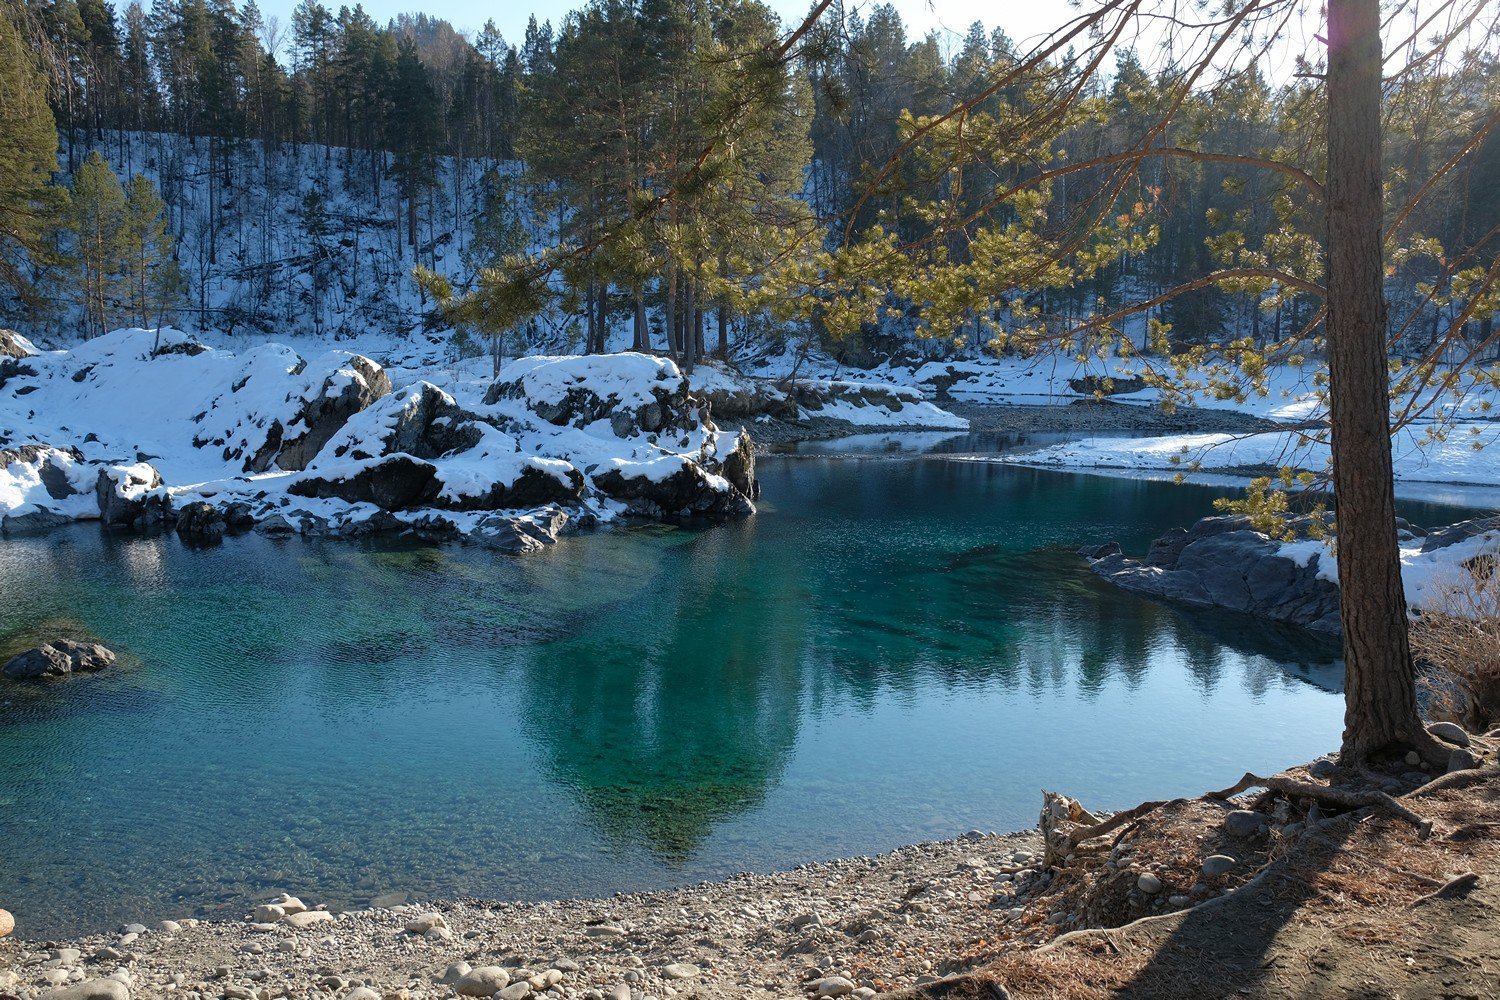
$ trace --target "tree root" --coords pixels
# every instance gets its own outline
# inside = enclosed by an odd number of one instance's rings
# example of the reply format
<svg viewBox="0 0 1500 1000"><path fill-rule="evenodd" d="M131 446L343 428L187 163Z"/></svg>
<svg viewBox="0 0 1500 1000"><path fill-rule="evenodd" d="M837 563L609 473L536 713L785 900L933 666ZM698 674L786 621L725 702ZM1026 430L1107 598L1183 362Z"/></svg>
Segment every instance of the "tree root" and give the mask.
<svg viewBox="0 0 1500 1000"><path fill-rule="evenodd" d="M1420 839L1426 840L1432 832L1432 822L1409 809L1387 793L1376 790L1358 793L1280 777L1261 777L1247 772L1238 782L1226 789L1205 793L1206 798L1225 800L1248 789L1256 787L1266 788L1288 796L1310 798L1317 802L1345 809L1373 806L1381 807L1414 826Z"/></svg>
<svg viewBox="0 0 1500 1000"><path fill-rule="evenodd" d="M1166 800L1143 802L1130 809L1117 812L1108 819L1094 825L1073 830L1067 836L1067 845L1071 849L1088 840L1103 836L1165 804Z"/></svg>
<svg viewBox="0 0 1500 1000"><path fill-rule="evenodd" d="M1500 777L1500 764L1485 767L1461 770L1442 775L1410 792L1404 797L1409 798L1424 797L1446 789L1464 788Z"/></svg>
<svg viewBox="0 0 1500 1000"><path fill-rule="evenodd" d="M1414 908L1436 900L1441 900L1457 898L1467 895L1479 883L1479 877L1476 873L1470 872L1458 876L1450 880L1435 891L1413 901L1410 906Z"/></svg>

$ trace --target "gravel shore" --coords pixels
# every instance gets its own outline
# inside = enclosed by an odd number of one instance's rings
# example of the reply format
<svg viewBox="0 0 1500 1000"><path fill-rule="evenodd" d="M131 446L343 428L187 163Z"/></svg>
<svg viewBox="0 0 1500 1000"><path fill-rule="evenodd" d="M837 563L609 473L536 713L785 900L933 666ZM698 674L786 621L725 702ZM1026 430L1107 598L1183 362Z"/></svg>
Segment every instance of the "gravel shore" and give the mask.
<svg viewBox="0 0 1500 1000"><path fill-rule="evenodd" d="M542 903L505 903L465 899L331 914L316 909L284 916L266 907L240 922L145 919L116 933L65 941L0 940L0 996L119 1000L124 997L228 998L232 1000L333 997L355 1000L413 1000L496 995L508 1000L529 996L608 1000L869 996L959 970L953 960L981 941L1019 933L1024 916L1013 900L1012 870L1024 867L1040 843L1035 831L1003 835L972 833L956 840L912 846L879 857L842 859L769 875L747 875L672 891ZM301 903L295 899L280 909L294 912Z"/></svg>

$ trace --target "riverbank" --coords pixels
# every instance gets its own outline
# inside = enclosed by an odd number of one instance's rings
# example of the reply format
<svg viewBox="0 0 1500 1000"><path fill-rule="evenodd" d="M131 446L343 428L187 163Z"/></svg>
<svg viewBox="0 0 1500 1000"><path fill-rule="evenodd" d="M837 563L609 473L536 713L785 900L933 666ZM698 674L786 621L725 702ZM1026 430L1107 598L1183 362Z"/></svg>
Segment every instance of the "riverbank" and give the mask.
<svg viewBox="0 0 1500 1000"><path fill-rule="evenodd" d="M1493 762L1495 739L1463 735L1465 759L1441 778L1396 759L1375 767L1377 787L1399 794L1400 806L1337 807L1338 796L1370 796L1369 771L1350 771L1325 758L1270 780L1292 783L1256 794L1269 780L1254 779L1196 798L1146 803L1112 819L1090 815L1065 798L1048 807L1050 858L1038 833L968 834L955 840L662 892L546 903L496 903L467 899L331 914L286 899L239 922L154 921L68 942L0 941L0 991L27 1000L40 997L340 998L371 1000L540 995L587 1000L872 997L895 991L900 1000L1030 997L1117 997L1298 996L1312 980L1321 996L1493 996L1500 987L1500 844L1489 834L1500 822L1500 770ZM75 992L52 992L54 983L73 984Z"/></svg>
<svg viewBox="0 0 1500 1000"><path fill-rule="evenodd" d="M558 992L567 997L781 998L802 995L809 980L844 978L861 997L953 972L946 958L980 942L1015 933L1019 915L992 905L998 894L1008 905L1011 870L1026 867L1040 843L1034 831L999 836L974 833L957 840L906 847L881 857L842 859L769 875L752 875L671 891L544 903L496 903L465 899L259 922L158 922L174 914L141 914L141 927L67 941L0 940L0 992L28 998L44 996L52 984L121 976L135 997L346 997L363 985L380 997L453 997L452 983L438 983L454 963L503 968L511 981L559 972ZM435 923L428 914L441 916L441 929L417 935L405 929Z"/></svg>

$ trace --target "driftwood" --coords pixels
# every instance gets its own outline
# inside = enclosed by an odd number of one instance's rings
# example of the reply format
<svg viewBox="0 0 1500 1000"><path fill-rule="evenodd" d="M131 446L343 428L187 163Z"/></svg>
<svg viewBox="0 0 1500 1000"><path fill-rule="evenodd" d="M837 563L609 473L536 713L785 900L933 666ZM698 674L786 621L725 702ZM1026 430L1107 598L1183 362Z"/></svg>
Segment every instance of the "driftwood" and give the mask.
<svg viewBox="0 0 1500 1000"><path fill-rule="evenodd" d="M1292 797L1310 798L1317 802L1345 809L1361 808L1371 806L1381 807L1414 826L1420 839L1426 839L1432 832L1432 821L1420 816L1383 791L1354 792L1281 777L1261 777L1247 772L1236 784L1225 789L1206 793L1205 797L1220 800L1225 800L1250 788L1261 787Z"/></svg>

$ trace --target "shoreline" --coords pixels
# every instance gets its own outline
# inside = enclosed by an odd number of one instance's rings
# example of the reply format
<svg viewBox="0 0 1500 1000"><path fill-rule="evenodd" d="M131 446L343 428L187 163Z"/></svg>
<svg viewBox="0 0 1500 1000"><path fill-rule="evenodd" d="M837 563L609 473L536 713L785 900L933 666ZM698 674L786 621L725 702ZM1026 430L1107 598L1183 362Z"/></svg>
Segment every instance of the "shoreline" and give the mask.
<svg viewBox="0 0 1500 1000"><path fill-rule="evenodd" d="M542 989L513 995L552 995L586 1000L686 996L714 999L803 997L808 982L837 976L850 984L844 995L867 997L965 970L967 963L946 960L985 940L1025 933L1011 875L1041 849L1036 829L1003 834L971 832L956 839L901 847L884 855L833 859L770 874L741 874L716 882L602 898L533 902L489 901L470 897L281 919L276 922L171 920L167 914L147 915L116 933L88 934L62 940L0 939L0 990L30 1000L58 986L114 977L134 995L262 1000L278 997L351 996L362 986L378 997L416 1000L454 996L453 983L438 982L457 962L503 968L513 984L534 975ZM407 929L435 923L430 914L442 917L437 929L415 934ZM550 993L545 981L551 969L560 975Z"/></svg>

